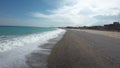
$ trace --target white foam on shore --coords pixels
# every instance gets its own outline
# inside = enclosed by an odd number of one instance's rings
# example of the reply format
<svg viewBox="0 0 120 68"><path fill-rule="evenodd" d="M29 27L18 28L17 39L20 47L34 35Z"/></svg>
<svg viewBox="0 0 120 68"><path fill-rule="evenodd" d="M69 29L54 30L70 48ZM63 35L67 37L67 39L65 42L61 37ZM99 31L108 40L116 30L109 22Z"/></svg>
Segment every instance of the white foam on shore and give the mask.
<svg viewBox="0 0 120 68"><path fill-rule="evenodd" d="M2 36L1 37L3 38L0 38L0 52L2 52L13 49L14 48L22 46L29 46L29 44L37 44L41 45L47 43L48 41L49 40L57 37L58 36L60 35L58 34L65 33L65 30L61 29L56 29L58 30L49 31L37 34L33 34L24 36L14 37L8 37L4 36L6 37Z"/></svg>

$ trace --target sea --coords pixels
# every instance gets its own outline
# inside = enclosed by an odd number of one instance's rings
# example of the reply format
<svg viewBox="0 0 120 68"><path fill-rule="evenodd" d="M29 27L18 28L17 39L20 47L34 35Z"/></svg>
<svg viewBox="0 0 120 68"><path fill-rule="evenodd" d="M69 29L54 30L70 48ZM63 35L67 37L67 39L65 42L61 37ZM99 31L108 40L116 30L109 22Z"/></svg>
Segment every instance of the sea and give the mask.
<svg viewBox="0 0 120 68"><path fill-rule="evenodd" d="M26 61L25 59L25 55L29 54L31 52L37 48L37 47L42 45L48 43L50 39L55 39L53 38L59 37L60 34L64 34L65 32L65 30L57 28L49 27L34 27L18 26L0 26L0 68L30 68L28 67L27 67L25 61Z"/></svg>

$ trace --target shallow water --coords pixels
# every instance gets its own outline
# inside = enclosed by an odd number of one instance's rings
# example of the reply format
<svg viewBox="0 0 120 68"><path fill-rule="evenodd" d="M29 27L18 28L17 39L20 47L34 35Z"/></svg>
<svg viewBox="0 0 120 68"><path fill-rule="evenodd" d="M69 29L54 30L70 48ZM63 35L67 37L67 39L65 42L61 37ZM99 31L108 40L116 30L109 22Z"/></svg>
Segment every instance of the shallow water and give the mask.
<svg viewBox="0 0 120 68"><path fill-rule="evenodd" d="M18 41L23 42L23 41L19 41L22 39L24 40L28 39L30 41L24 41L25 42L27 42L23 44L25 45L17 46L13 46L13 47L9 44L7 44L11 46L6 46L10 48L11 49L4 50L2 51L1 49L0 56L0 68L29 68L29 66L30 65L26 64L27 59L26 61L26 56L33 52L35 50L39 50L37 49L41 50L42 53L45 53L45 50L39 47L40 46L46 43L48 43L48 40L53 39L60 36L58 35L65 32L66 31L59 29L57 30L56 30L45 32L41 34L40 33L38 37L37 35L39 34L35 34L34 36L29 36L28 34L29 38L25 36L24 36L18 40L19 39L17 39L17 43ZM15 42L10 43L13 44L15 44ZM10 42L11 40L13 41L15 40L11 39ZM19 37L15 37L17 38L18 38ZM37 37L37 41L36 39ZM0 45L1 47L1 43Z"/></svg>

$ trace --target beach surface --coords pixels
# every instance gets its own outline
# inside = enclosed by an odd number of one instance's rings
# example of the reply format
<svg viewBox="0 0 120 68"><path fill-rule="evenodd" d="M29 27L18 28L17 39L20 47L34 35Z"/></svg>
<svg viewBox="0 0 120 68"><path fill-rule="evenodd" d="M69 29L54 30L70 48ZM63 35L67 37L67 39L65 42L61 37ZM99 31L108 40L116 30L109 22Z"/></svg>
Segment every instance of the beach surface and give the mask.
<svg viewBox="0 0 120 68"><path fill-rule="evenodd" d="M90 33L102 35L110 37L116 38L120 39L120 32L117 32L113 31L115 32L111 31L107 31L95 30L83 29L85 30L80 30L82 31Z"/></svg>
<svg viewBox="0 0 120 68"><path fill-rule="evenodd" d="M49 57L48 62L48 68L120 68L120 38L116 37L117 36L112 35L108 32L105 32L109 34L109 35L104 34L104 32L94 31L95 32L84 30L85 31L81 30L76 30L70 29L72 30L67 30L67 31L63 38L54 46L52 51ZM115 34L117 35L120 33ZM114 32L113 33L114 35Z"/></svg>

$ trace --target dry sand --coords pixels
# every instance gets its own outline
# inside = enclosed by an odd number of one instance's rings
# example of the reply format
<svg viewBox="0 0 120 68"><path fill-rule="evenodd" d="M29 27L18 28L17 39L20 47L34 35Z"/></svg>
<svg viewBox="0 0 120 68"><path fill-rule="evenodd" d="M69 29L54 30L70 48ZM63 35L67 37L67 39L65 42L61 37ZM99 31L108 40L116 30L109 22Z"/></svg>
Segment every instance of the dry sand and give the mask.
<svg viewBox="0 0 120 68"><path fill-rule="evenodd" d="M120 55L118 55L120 52L120 42L119 44L120 39L115 39L99 35L91 34L87 33L83 31L75 30L67 30L66 34L64 36L54 47L48 60L48 68L120 68Z"/></svg>
<svg viewBox="0 0 120 68"><path fill-rule="evenodd" d="M80 31L84 31L90 33L102 35L115 38L119 38L120 40L120 32L107 31L94 30L89 30L85 29Z"/></svg>

